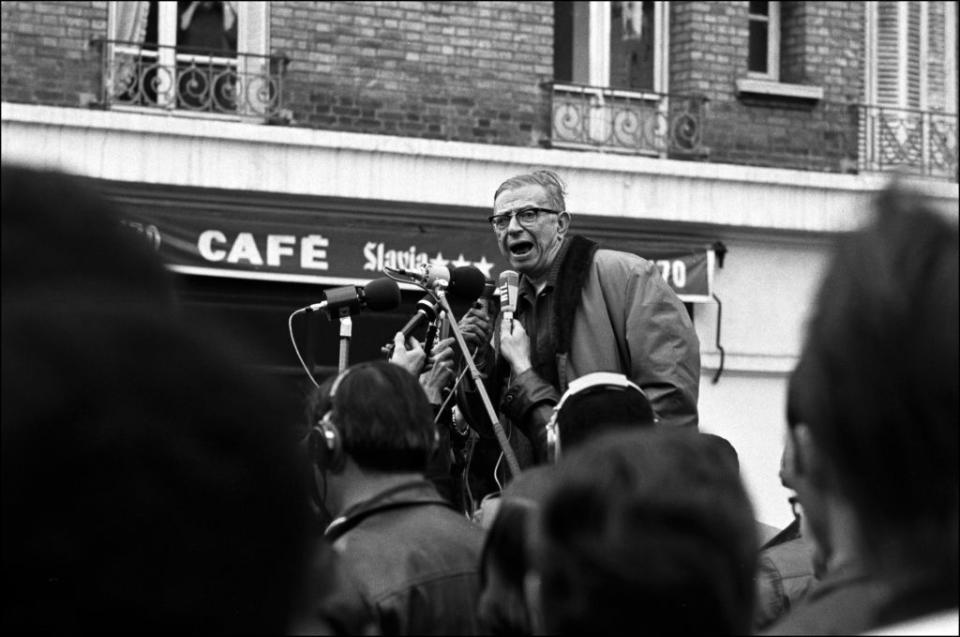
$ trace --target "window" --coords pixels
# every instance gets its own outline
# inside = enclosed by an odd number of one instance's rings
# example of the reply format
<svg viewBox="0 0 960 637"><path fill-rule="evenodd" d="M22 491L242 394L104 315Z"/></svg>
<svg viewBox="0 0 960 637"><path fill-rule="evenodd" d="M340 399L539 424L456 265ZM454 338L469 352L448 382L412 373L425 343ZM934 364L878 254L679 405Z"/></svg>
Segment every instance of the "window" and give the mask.
<svg viewBox="0 0 960 637"><path fill-rule="evenodd" d="M657 36L654 12L654 2L611 2L610 39L610 80L609 85L613 88L654 91L654 77Z"/></svg>
<svg viewBox="0 0 960 637"><path fill-rule="evenodd" d="M749 36L748 69L750 77L761 78L775 81L779 80L780 27L780 2L755 1L751 0L748 8Z"/></svg>
<svg viewBox="0 0 960 637"><path fill-rule="evenodd" d="M865 85L867 103L907 109L933 110L951 113L957 113L957 88L956 48L957 44L956 6L949 2L897 2L887 1L867 4L867 59Z"/></svg>
<svg viewBox="0 0 960 637"><path fill-rule="evenodd" d="M668 98L669 7L667 2L655 1L618 2L601 1L591 2L554 2L554 76L551 144L560 147L599 147L613 151L665 156L670 152L699 150L699 134L681 133L688 138L681 144L677 138L690 111L677 99L672 106ZM685 130L700 131L698 126L687 126Z"/></svg>
<svg viewBox="0 0 960 637"><path fill-rule="evenodd" d="M867 3L864 99L860 123L860 140L866 168L882 170L893 168L921 171L925 174L955 177L957 168L957 7L953 2L883 2Z"/></svg>
<svg viewBox="0 0 960 637"><path fill-rule="evenodd" d="M667 23L668 17L666 2L645 1L641 2L567 2L554 2L554 79L559 83L570 83L634 91L666 92Z"/></svg>
<svg viewBox="0 0 960 637"><path fill-rule="evenodd" d="M267 2L199 2L162 0L146 2L111 2L109 16L108 72L105 80L108 100L112 105L151 107L182 111L258 116L267 115L278 98L276 81L267 56Z"/></svg>

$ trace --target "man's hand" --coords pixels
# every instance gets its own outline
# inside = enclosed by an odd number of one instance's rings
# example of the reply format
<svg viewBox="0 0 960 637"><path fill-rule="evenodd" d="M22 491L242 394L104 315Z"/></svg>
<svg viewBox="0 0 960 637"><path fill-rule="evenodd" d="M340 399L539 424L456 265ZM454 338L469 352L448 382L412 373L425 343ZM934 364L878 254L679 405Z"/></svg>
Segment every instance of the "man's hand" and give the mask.
<svg viewBox="0 0 960 637"><path fill-rule="evenodd" d="M454 375L453 367L454 353L453 347L454 337L448 337L435 343L426 369L419 377L420 383L430 403L438 406L443 400L442 390L450 383Z"/></svg>
<svg viewBox="0 0 960 637"><path fill-rule="evenodd" d="M515 376L532 368L530 356L530 340L520 320L509 320L503 319L501 323L500 334L500 353L510 364Z"/></svg>
<svg viewBox="0 0 960 637"><path fill-rule="evenodd" d="M399 331L394 335L394 347L393 352L390 358L390 362L402 367L415 376L420 374L424 366L426 355L419 342L415 339L410 337L405 344L403 333ZM409 344L410 350L406 349Z"/></svg>
<svg viewBox="0 0 960 637"><path fill-rule="evenodd" d="M459 325L465 341L471 349L475 349L477 346L489 343L492 335L492 326L489 314L484 303L478 303L471 308L461 319Z"/></svg>

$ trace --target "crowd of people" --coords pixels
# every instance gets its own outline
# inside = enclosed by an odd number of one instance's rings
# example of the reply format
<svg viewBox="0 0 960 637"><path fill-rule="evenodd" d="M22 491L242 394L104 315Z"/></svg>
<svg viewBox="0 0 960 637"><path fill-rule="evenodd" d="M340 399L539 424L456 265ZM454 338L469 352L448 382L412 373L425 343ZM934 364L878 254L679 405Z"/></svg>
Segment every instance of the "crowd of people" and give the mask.
<svg viewBox="0 0 960 637"><path fill-rule="evenodd" d="M398 333L390 360L360 362L320 384L304 406L287 404L268 380L245 370L239 344L183 320L172 280L150 247L121 225L118 211L81 181L61 173L2 167L2 492L3 628L14 631L279 633L328 635L725 633L816 634L905 632L956 634L958 617L958 230L918 194L894 186L877 195L869 223L839 237L809 318L797 367L789 379L781 480L795 495L796 521L762 545L733 447L723 438L698 431L699 345L686 310L648 262L568 234L571 221L558 175L542 170L509 179L496 191L491 222L505 258L520 275L520 297L513 321L481 302L462 318L464 340L476 355L484 386L466 381L451 389L464 364L453 338L440 339L429 350ZM463 484L488 505L450 493L451 431L463 419L474 433L473 464ZM494 400L520 471L514 476L500 460L505 450L477 402L484 391Z"/></svg>

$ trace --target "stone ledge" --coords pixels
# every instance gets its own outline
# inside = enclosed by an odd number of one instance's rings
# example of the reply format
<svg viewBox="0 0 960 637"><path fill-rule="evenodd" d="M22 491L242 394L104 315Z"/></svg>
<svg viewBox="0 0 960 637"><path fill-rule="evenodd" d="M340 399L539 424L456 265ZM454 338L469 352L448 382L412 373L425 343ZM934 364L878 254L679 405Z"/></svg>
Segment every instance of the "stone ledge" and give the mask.
<svg viewBox="0 0 960 637"><path fill-rule="evenodd" d="M758 95L772 97L810 100L817 101L823 99L824 92L822 87L818 86L794 84L786 83L763 79L745 78L740 78L736 80L737 95L742 94Z"/></svg>

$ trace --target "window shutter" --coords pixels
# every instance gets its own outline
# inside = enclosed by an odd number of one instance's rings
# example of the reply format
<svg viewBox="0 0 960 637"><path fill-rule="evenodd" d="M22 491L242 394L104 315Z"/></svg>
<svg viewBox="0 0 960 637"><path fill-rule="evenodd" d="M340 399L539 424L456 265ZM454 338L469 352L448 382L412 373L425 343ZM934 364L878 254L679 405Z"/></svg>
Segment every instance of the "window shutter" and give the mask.
<svg viewBox="0 0 960 637"><path fill-rule="evenodd" d="M946 48L947 2L903 2L885 1L877 3L876 58L876 95L878 104L899 108L946 110L948 76L945 62L948 53Z"/></svg>
<svg viewBox="0 0 960 637"><path fill-rule="evenodd" d="M884 1L878 3L877 12L877 73L876 92L878 104L888 106L898 106L900 102L900 62L899 27L900 23L898 1Z"/></svg>
<svg viewBox="0 0 960 637"><path fill-rule="evenodd" d="M947 83L949 79L947 75L946 60L948 56L946 40L947 21L946 17L947 7L944 2L934 2L929 4L929 8L927 36L928 47L927 58L927 84L928 88L927 105L929 109L947 112L953 112L953 107L947 107Z"/></svg>
<svg viewBox="0 0 960 637"><path fill-rule="evenodd" d="M919 2L912 1L908 3L907 14L907 48L906 55L907 63L906 76L907 84L906 107L914 109L922 108L921 90L922 85L921 74L926 70L921 68L922 61L921 56L921 10Z"/></svg>

